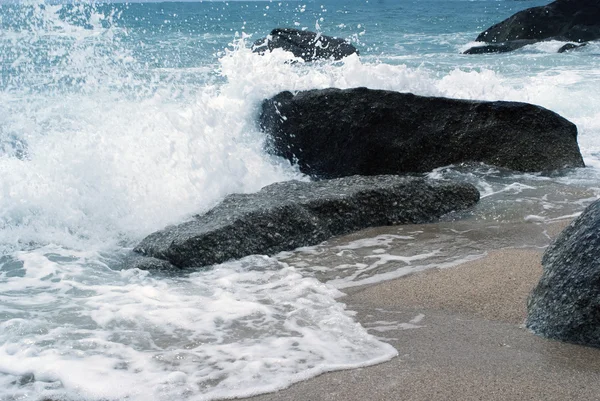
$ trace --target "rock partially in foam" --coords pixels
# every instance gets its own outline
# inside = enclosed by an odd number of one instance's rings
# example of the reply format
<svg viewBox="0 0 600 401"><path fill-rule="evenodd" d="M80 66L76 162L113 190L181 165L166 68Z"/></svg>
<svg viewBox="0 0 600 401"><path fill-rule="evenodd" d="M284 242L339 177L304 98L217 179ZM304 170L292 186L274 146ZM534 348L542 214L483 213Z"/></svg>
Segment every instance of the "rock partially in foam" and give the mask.
<svg viewBox="0 0 600 401"><path fill-rule="evenodd" d="M580 49L588 45L587 44L587 43L578 44L568 43L564 45L558 50L558 53L562 53L569 52L575 50Z"/></svg>
<svg viewBox="0 0 600 401"><path fill-rule="evenodd" d="M600 39L600 0L557 0L545 6L535 7L520 11L507 19L490 27L478 35L476 41L490 44L479 48L468 49L464 54L478 54L485 53L482 49L505 49L502 51L510 51L522 47L523 41L530 41L534 42L548 40L570 41L580 43Z"/></svg>
<svg viewBox="0 0 600 401"><path fill-rule="evenodd" d="M464 210L474 205L480 197L476 188L469 184L430 180L415 177L381 176L365 177L355 176L340 179L311 182L290 181L269 185L257 193L231 195L215 208L191 221L151 234L136 247L135 251L144 255L164 260L178 267L200 267L219 263L253 254L265 254L269 255L303 246L314 245L336 235L344 234L373 226L430 222L449 212Z"/></svg>
<svg viewBox="0 0 600 401"><path fill-rule="evenodd" d="M570 226L566 228L546 251L542 260L543 274L538 284L530 296L528 303L528 311L527 326L537 334L545 337L574 343L600 347L600 201L596 201L585 210Z"/></svg>
<svg viewBox="0 0 600 401"><path fill-rule="evenodd" d="M533 44L539 42L536 40L530 40L526 39L524 40L516 40L504 42L494 43L488 43L484 45L475 46L463 52L463 54L475 54L498 53L503 53L513 51L521 48L528 45Z"/></svg>
<svg viewBox="0 0 600 401"><path fill-rule="evenodd" d="M524 172L535 172L559 169L565 167L583 167L584 163L578 147L576 126L556 113L535 105L513 102L490 102L418 96L412 94L362 88L344 90L334 89L304 91L299 93L283 92L263 102L259 120L262 129L268 134L270 151L297 164L303 173L322 178L330 178L354 175L398 174L417 172L428 172L438 167L467 162L479 162Z"/></svg>
<svg viewBox="0 0 600 401"><path fill-rule="evenodd" d="M253 46L253 51L257 53L262 53L276 49L281 49L292 53L295 57L299 57L306 61L312 61L320 59L330 59L339 60L352 54L358 54L358 50L351 44L345 40L308 31L304 31L292 28L276 28L265 38L260 39L255 42Z"/></svg>

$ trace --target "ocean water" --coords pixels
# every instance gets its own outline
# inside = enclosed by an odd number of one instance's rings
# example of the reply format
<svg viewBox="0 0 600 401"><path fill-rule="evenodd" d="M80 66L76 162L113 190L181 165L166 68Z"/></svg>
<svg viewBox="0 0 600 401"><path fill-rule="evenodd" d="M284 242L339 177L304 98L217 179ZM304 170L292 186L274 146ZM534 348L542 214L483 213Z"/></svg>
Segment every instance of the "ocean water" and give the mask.
<svg viewBox="0 0 600 401"><path fill-rule="evenodd" d="M341 289L397 277L417 269L450 266L482 255L492 246L545 246L544 241L529 242L520 232L545 233L545 223L574 217L600 193L600 46L594 43L575 53L555 54L562 42L546 42L501 55L462 56L480 31L522 9L547 3L539 0L255 1L168 3L60 4L27 0L0 4L0 400L206 400L249 395L278 389L327 371L365 366L393 358L398 351L358 323L344 303ZM482 191L482 201L462 222L445 222L427 229L412 226L368 230L360 235L270 257L254 256L199 271L176 275L136 270L127 265L125 257L143 236L208 209L229 193L255 191L268 184L289 179L305 179L294 166L263 151L265 138L255 124L260 101L284 90L358 86L468 99L525 101L546 107L577 123L581 150L588 167L549 174L518 174L484 165L450 166L429 173L432 178L450 178L473 183ZM290 55L278 50L263 57L250 52L250 44L277 26L305 28L349 39L362 53L338 62L290 63Z"/></svg>

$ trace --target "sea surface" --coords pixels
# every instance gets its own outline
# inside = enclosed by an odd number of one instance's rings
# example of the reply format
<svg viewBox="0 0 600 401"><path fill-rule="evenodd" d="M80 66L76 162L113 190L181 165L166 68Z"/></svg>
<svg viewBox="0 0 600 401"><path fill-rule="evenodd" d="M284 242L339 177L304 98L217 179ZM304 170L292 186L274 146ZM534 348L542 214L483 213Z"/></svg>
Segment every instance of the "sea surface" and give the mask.
<svg viewBox="0 0 600 401"><path fill-rule="evenodd" d="M400 0L248 1L169 3L60 4L31 1L0 3L0 400L211 400L277 390L327 371L365 366L393 358L398 351L358 323L343 302L343 288L391 279L419 269L451 266L483 255L496 246L545 246L544 241L527 241L544 235L545 223L572 218L600 195L600 45L594 43L577 52L556 54L563 42L545 42L503 55L462 55L480 31L522 9L547 3L539 0ZM549 108L578 124L580 148L588 167L546 174L519 174L483 165L450 166L430 172L429 177L473 182L482 193L482 202L459 222L446 221L428 228L413 226L369 230L354 236L270 257L255 256L197 271L173 274L142 271L128 266L125 258L145 235L209 209L230 193L255 191L270 183L292 179L307 180L294 165L264 152L265 135L255 125L260 101L283 90L360 86L456 98L525 101ZM350 39L362 53L338 62L291 62L291 55L279 50L261 57L251 52L251 43L280 25L313 30Z"/></svg>

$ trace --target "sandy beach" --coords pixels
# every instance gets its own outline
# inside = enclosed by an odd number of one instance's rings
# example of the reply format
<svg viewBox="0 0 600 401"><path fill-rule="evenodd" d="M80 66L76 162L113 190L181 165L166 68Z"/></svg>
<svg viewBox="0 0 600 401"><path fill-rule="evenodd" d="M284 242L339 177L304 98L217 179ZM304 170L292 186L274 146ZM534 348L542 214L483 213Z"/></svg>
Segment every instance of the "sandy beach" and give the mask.
<svg viewBox="0 0 600 401"><path fill-rule="evenodd" d="M250 398L254 401L282 400L600 400L600 350L538 338L523 327L526 311L526 298L541 274L542 249L522 249L508 248L490 251L486 257L444 270L429 270L374 285L343 290L348 295L339 300L346 303L349 309L357 312L356 319L373 334L396 347L400 355L389 362L365 368L328 373L278 392ZM548 232L555 236L566 223L549 226Z"/></svg>

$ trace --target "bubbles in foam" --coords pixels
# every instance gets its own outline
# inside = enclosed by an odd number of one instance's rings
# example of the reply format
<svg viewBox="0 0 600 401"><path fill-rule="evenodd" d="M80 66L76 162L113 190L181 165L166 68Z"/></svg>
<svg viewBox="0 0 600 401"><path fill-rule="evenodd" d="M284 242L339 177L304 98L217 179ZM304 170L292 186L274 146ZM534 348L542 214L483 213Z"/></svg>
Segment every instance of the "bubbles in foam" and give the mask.
<svg viewBox="0 0 600 401"><path fill-rule="evenodd" d="M86 255L66 255L59 249L47 249L44 256L27 253L18 254L25 271L24 277L7 278L0 283L0 300L14 310L31 310L27 317L10 316L10 309L2 312L9 315L0 325L0 377L4 384L3 397L61 397L66 394L87 399L210 399L243 395L283 388L294 382L329 370L362 366L387 360L396 354L395 348L374 339L347 314L344 305L334 300L341 293L311 278L305 278L293 269L268 258L253 257L192 275L188 278L158 279L138 270L114 271L98 266L93 270L81 268Z"/></svg>
<svg viewBox="0 0 600 401"><path fill-rule="evenodd" d="M30 3L10 27L2 14L0 106L0 242L4 256L0 260L0 398L52 397L128 399L206 399L250 394L277 389L327 370L362 366L392 357L396 350L376 340L355 323L336 298L340 293L310 277L314 275L341 288L394 278L418 269L453 264L482 254L482 245L469 257L455 248L472 246L468 228L458 236L446 227L440 236L455 247L440 247L436 240L416 247L429 233L399 232L328 249L329 244L278 258L298 268L256 256L209 271L171 278L132 269L116 271L120 255L145 234L209 208L229 193L253 191L275 181L302 177L291 165L265 154L255 119L262 100L281 91L357 86L472 99L530 101L559 112L579 125L582 149L587 163L596 166L600 153L595 96L600 93L594 61L572 55L560 60L546 51L527 51L501 58L456 55L456 48L472 33L406 34L406 42L387 47L396 51L378 56L368 52L337 62L304 63L279 50L261 57L251 52L245 34L222 54L192 57L202 43L229 40L240 27L222 17L223 9L210 16L215 32L187 31L169 20L176 12L155 13L150 5L136 8L136 18L125 21L128 8L80 5L58 6ZM574 214L599 194L596 172L580 170L553 177L516 175L489 168L457 167L436 170L434 176L473 182L487 195L474 217L492 222L526 220L534 224ZM369 46L374 26L360 27L360 45ZM422 44L450 49L448 53L414 50ZM347 22L349 36L359 24ZM400 245L409 251L404 253L391 249ZM232 29L224 34L216 25ZM327 18L318 24L326 31Z"/></svg>
<svg viewBox="0 0 600 401"><path fill-rule="evenodd" d="M12 230L2 242L9 242L16 237L21 242L44 242L44 230L52 240L68 241L73 232L80 238L110 243L116 231L120 238L135 238L211 206L227 193L252 191L272 182L297 176L292 168L264 154L262 147L263 137L253 122L260 101L281 91L333 87L345 88L358 86L471 99L526 101L543 105L574 119L580 127L580 137L586 162L593 165L597 161L595 114L571 101L575 90L589 96L587 87L578 84L590 78L582 71L549 71L522 78L483 67L455 68L443 74L430 68L362 61L355 55L339 63L318 63L307 66L301 62L289 63L290 55L279 50L261 57L251 53L243 36L219 61L218 70L225 83L197 82L190 91L188 80L161 79L164 69L153 70L136 58L124 39L131 33L113 23L115 12L102 13L80 5L69 10L68 17L60 17L61 8L37 5L33 7L40 23L29 24L32 36L50 32L63 39L54 43L53 52L66 55L54 72L69 74L74 71L83 74L77 82L80 91L58 96L53 90L32 95L13 90L1 92L7 100L0 109L7 122L2 127L4 157L0 158L3 170L9 172L3 207L5 226ZM63 78L54 76L52 82L59 82ZM28 222L27 215L39 216ZM107 47L112 51L95 51ZM17 32L27 36L27 30Z"/></svg>

